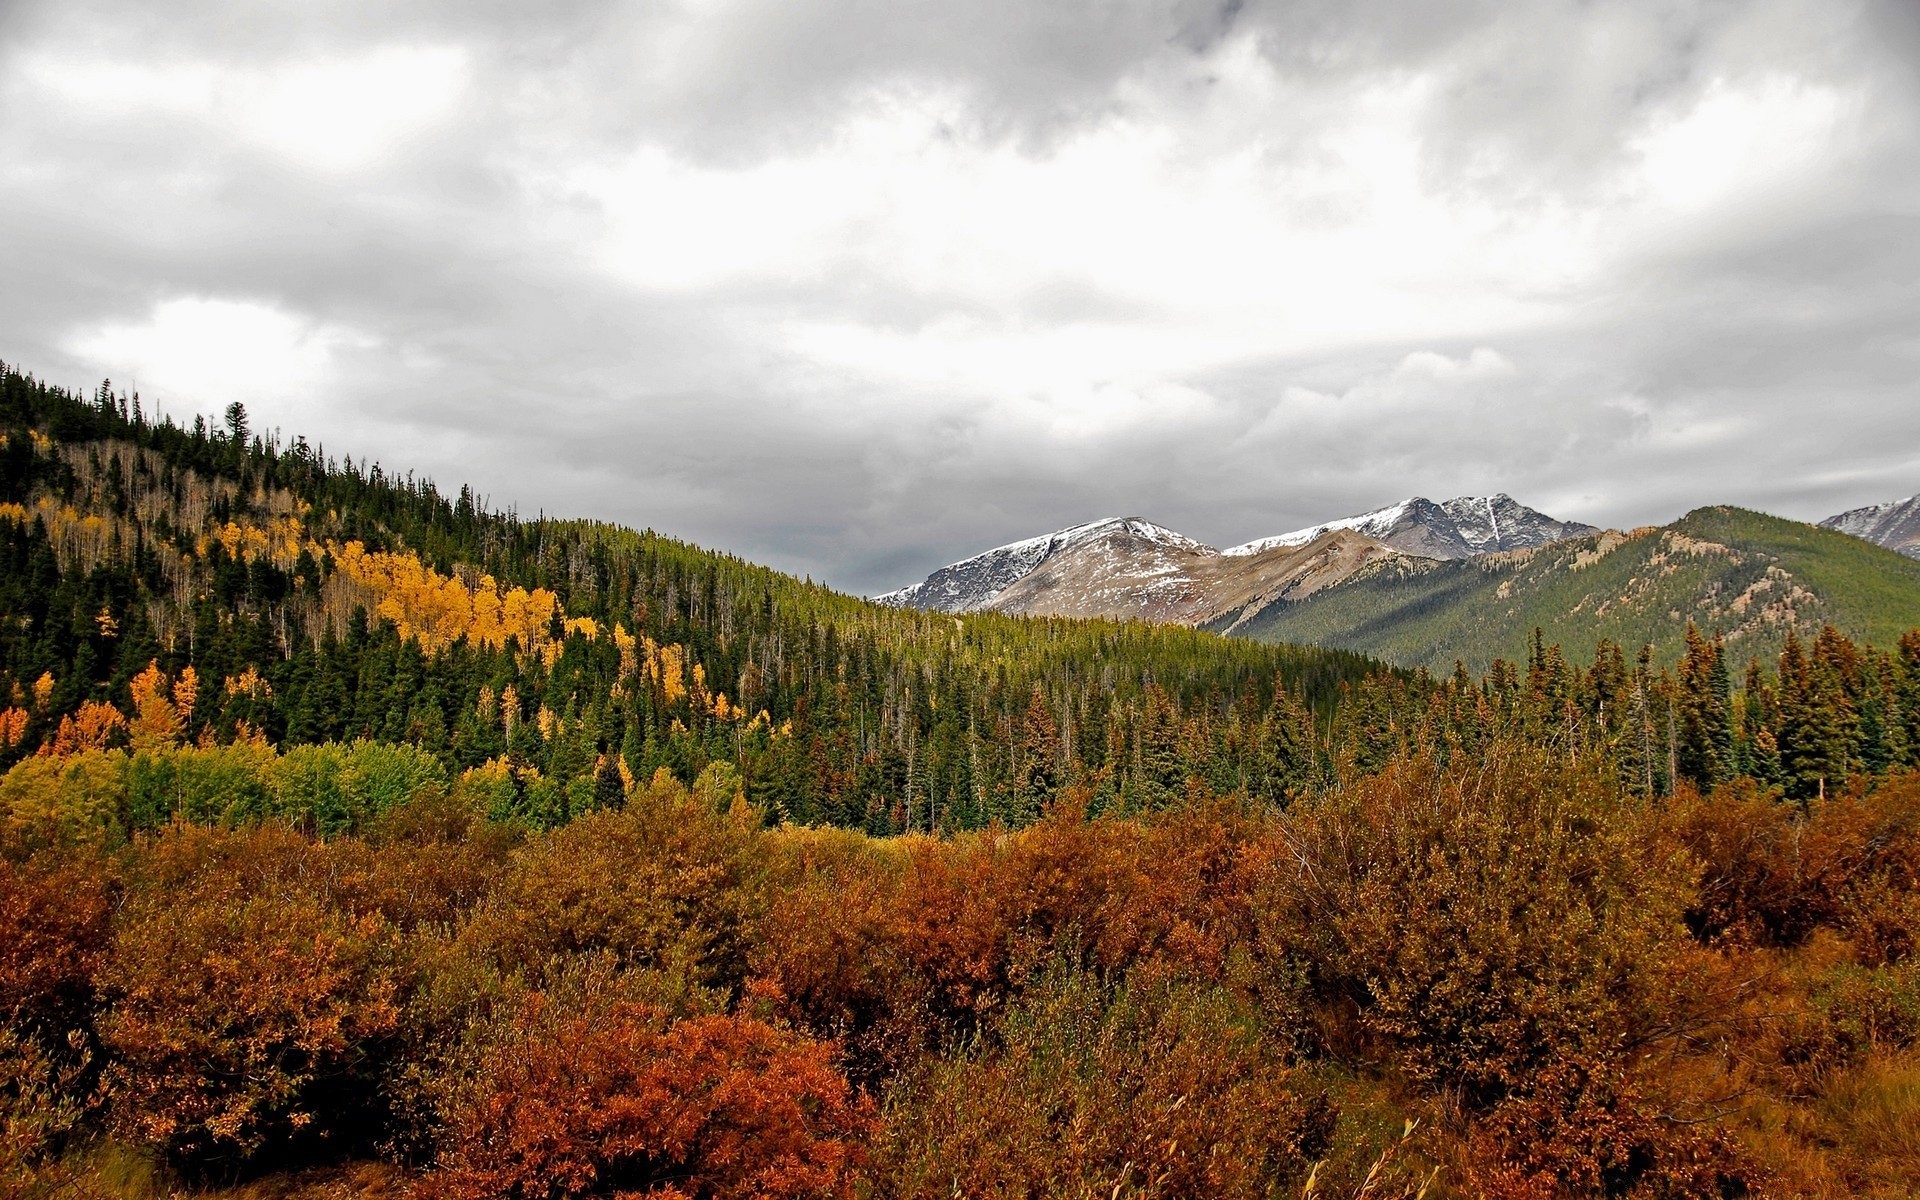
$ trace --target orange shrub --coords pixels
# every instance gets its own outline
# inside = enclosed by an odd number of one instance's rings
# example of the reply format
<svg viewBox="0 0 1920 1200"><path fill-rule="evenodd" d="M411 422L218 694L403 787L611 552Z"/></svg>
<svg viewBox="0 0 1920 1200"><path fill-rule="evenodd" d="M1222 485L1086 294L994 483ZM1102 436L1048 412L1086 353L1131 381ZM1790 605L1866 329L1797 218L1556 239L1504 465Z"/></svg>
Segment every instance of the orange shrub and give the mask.
<svg viewBox="0 0 1920 1200"><path fill-rule="evenodd" d="M1699 865L1698 896L1688 912L1689 925L1705 940L1728 938L1759 945L1795 946L1820 927L1835 929L1854 938L1867 961L1888 962L1907 957L1920 947L1920 776L1895 776L1871 791L1854 790L1808 804L1805 811L1746 790L1723 789L1704 799L1688 791L1675 798L1670 821L1675 834Z"/></svg>
<svg viewBox="0 0 1920 1200"><path fill-rule="evenodd" d="M1731 1137L1713 1126L1676 1121L1660 1104L1640 1094L1618 1064L1593 1065L1570 1059L1545 1066L1527 1082L1526 1092L1503 1101L1473 1134L1469 1164L1473 1194L1489 1200L1548 1200L1569 1196L1639 1196L1690 1200L1752 1195L1761 1179L1742 1163Z"/></svg>
<svg viewBox="0 0 1920 1200"><path fill-rule="evenodd" d="M844 1046L855 1077L868 1080L896 1067L923 1048L928 1032L918 1015L921 988L905 966L895 934L906 858L892 846L840 830L789 829L770 833L770 864L765 910L753 936L747 992L757 1013Z"/></svg>
<svg viewBox="0 0 1920 1200"><path fill-rule="evenodd" d="M94 1026L97 1015L95 979L109 934L110 874L106 863L93 859L51 860L46 856L20 865L0 860L0 1187L9 1174L57 1149L95 1109L97 1068Z"/></svg>
<svg viewBox="0 0 1920 1200"><path fill-rule="evenodd" d="M176 825L147 844L101 978L112 1002L101 1032L114 1058L108 1072L114 1126L122 1135L186 1164L245 1163L270 1146L285 1154L301 1147L348 1141L370 1131L372 1080L397 1030L399 1011L394 928L377 913L356 910L335 850L272 826L235 834Z"/></svg>
<svg viewBox="0 0 1920 1200"><path fill-rule="evenodd" d="M604 1195L661 1199L772 1200L852 1196L862 1141L871 1129L870 1107L833 1067L828 1046L745 1018L707 1015L669 1024L656 1008L605 992L578 1006L530 993L484 1047L473 1075L453 1090L447 1104L445 1146L418 1195L449 1200L514 1200L524 1197Z"/></svg>

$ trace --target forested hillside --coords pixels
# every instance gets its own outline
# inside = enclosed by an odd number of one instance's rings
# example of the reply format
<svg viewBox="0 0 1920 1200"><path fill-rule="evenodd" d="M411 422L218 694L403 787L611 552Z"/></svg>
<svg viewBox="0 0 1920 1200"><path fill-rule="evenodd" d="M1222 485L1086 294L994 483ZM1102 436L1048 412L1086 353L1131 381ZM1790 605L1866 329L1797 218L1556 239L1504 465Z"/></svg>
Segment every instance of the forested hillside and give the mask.
<svg viewBox="0 0 1920 1200"><path fill-rule="evenodd" d="M1062 772L1099 780L1102 806L1149 806L1180 787L1184 737L1243 738L1262 722L1329 714L1340 686L1366 676L1371 664L1351 654L1259 646L1150 625L932 615L878 606L646 531L482 511L466 488L449 499L430 482L255 435L237 409L222 426L153 424L129 396L78 397L7 370L0 382L0 563L0 697L12 697L0 741L0 766L46 744L65 750L125 745L142 738L143 671L172 710L162 741L290 745L368 739L418 745L450 771L484 768L510 781L512 810L547 824L586 809L663 766L689 781L714 760L736 763L754 803L779 818L860 826L877 832L1031 819Z"/></svg>
<svg viewBox="0 0 1920 1200"><path fill-rule="evenodd" d="M485 511L465 488L449 500L430 482L253 433L237 405L221 426L156 424L108 386L81 398L8 369L0 377L0 563L0 763L93 751L152 757L238 746L273 759L305 746L329 761L409 754L396 794L419 772L484 790L490 814L547 826L613 803L662 768L685 783L724 763L766 820L846 825L881 834L1031 821L1062 785L1085 785L1094 812L1149 811L1184 793L1189 778L1279 803L1416 748L1451 753L1511 730L1605 753L1641 793L1747 774L1804 796L1856 770L1886 770L1916 754L1920 642L1896 643L1920 565L1839 534L1729 510L1702 510L1669 531L1544 547L1508 561L1383 571L1335 590L1387 605L1364 622L1378 651L1420 661L1487 660L1484 674L1395 672L1347 651L1272 645L1147 623L932 614L873 604L647 531ZM123 825L278 810L331 830L377 803L364 795L314 799L261 767L127 787ZM1801 646L1794 629L1822 616L1885 636L1879 652L1829 630ZM1340 642L1313 622L1312 605L1289 605L1277 627ZM1711 573L1700 635L1669 605L1701 589ZM1597 647L1584 666L1559 645ZM1517 642L1513 664L1489 652Z"/></svg>
<svg viewBox="0 0 1920 1200"><path fill-rule="evenodd" d="M1841 533L1734 507L1699 508L1670 526L1604 534L1506 554L1444 564L1404 558L1385 563L1301 601L1272 605L1238 629L1247 636L1353 649L1399 664L1447 671L1457 659L1480 671L1497 658L1520 656L1536 628L1551 642L1582 647L1603 639L1633 647L1651 644L1656 663L1670 665L1682 655L1688 623L1724 640L1739 667L1752 658L1771 664L1791 633L1806 641L1829 624L1851 637L1889 646L1920 620L1920 563Z"/></svg>

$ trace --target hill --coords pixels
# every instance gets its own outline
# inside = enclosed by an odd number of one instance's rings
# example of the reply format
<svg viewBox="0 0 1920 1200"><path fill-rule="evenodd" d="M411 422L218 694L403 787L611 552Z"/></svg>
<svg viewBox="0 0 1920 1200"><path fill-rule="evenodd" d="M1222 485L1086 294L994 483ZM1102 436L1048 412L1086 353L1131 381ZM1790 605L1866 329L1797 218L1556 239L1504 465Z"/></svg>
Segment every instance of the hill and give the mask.
<svg viewBox="0 0 1920 1200"><path fill-rule="evenodd" d="M1535 627L1551 642L1584 647L1604 639L1630 647L1652 645L1657 661L1677 661L1688 621L1723 637L1735 662L1778 655L1789 628L1809 637L1829 623L1850 636L1890 645L1920 618L1920 563L1835 531L1735 508L1698 509L1669 526L1595 535L1530 550L1448 563L1403 558L1381 563L1309 598L1268 607L1238 630L1246 636L1353 649L1404 665L1449 670L1457 659L1482 670L1495 658L1520 659Z"/></svg>
<svg viewBox="0 0 1920 1200"><path fill-rule="evenodd" d="M1293 705L1329 714L1342 687L1378 671L1378 664L1343 652L1256 645L1175 626L930 613L872 603L649 531L485 511L465 488L446 496L431 482L254 433L237 407L223 424L155 422L107 384L86 397L0 367L0 768L38 750L129 746L146 737L221 744L254 738L282 747L366 739L421 747L448 773L488 770L503 778L502 810L548 825L600 804L663 769L688 782L717 761L740 773L749 800L773 817L890 832L1030 819L1060 779L1097 780L1097 805L1144 804L1179 788L1191 756L1153 751L1153 772L1132 770L1140 738L1177 740L1197 721L1196 747Z"/></svg>

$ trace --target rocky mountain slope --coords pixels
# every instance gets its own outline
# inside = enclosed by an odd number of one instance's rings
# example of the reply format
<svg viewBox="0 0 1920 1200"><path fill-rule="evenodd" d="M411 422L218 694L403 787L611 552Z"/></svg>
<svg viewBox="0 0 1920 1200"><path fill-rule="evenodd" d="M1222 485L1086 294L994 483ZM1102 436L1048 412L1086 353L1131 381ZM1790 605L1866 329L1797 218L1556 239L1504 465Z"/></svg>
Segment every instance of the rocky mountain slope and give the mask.
<svg viewBox="0 0 1920 1200"><path fill-rule="evenodd" d="M1913 496L1905 499L1851 510L1820 521L1821 526L1855 536L1911 557L1920 558L1920 496Z"/></svg>
<svg viewBox="0 0 1920 1200"><path fill-rule="evenodd" d="M1228 615L1246 620L1276 599L1303 597L1397 551L1354 531L1336 530L1308 544L1279 546L1257 553L1231 555L1135 516L1096 521L999 547L937 571L921 584L876 597L884 603L954 613L988 611L1041 616L1104 617L1202 625Z"/></svg>
<svg viewBox="0 0 1920 1200"><path fill-rule="evenodd" d="M1119 540L1132 550L1217 553L1210 548L1175 532L1134 517L1102 519L1001 546L937 570L920 583L874 597L879 602L896 606L954 613L984 610L1006 589L1056 555L1086 545L1110 545Z"/></svg>
<svg viewBox="0 0 1920 1200"><path fill-rule="evenodd" d="M1229 625L1248 619L1278 599L1300 599L1345 578L1361 568L1399 554L1378 541L1349 530L1333 531L1304 546L1281 546L1253 555L1230 556L1200 544L1173 545L1141 539L1122 529L1106 537L1080 542L1053 556L994 598L987 607L995 611L1030 615L1127 618L1200 625L1231 615Z"/></svg>
<svg viewBox="0 0 1920 1200"><path fill-rule="evenodd" d="M1853 637L1891 646L1920 616L1920 563L1829 529L1729 507L1699 509L1669 526L1603 534L1466 560L1437 561L1402 555L1357 572L1338 587L1270 606L1248 619L1226 618L1212 624L1266 640L1305 643L1364 651L1402 665L1448 670L1457 659L1478 670L1497 657L1523 658L1531 630L1582 653L1603 637L1632 649L1650 643L1663 661L1677 657L1688 620L1725 637L1734 663L1777 654L1789 628L1808 638L1827 622Z"/></svg>
<svg viewBox="0 0 1920 1200"><path fill-rule="evenodd" d="M920 583L876 597L886 604L945 612L995 611L1033 615L1129 618L1190 624L1223 623L1237 629L1278 599L1297 600L1400 553L1445 561L1533 546L1594 531L1589 526L1558 521L1500 494L1492 497L1461 497L1438 504L1418 496L1391 507L1221 551L1139 517L1107 518L1008 544L942 568Z"/></svg>
<svg viewBox="0 0 1920 1200"><path fill-rule="evenodd" d="M1288 533L1260 539L1224 551L1229 555L1253 554L1276 546L1304 545L1335 529L1353 529L1403 552L1430 559L1455 560L1483 554L1531 548L1562 540L1599 533L1597 528L1582 523L1560 521L1520 503L1503 492L1490 497L1458 497L1438 503L1417 496L1388 507Z"/></svg>

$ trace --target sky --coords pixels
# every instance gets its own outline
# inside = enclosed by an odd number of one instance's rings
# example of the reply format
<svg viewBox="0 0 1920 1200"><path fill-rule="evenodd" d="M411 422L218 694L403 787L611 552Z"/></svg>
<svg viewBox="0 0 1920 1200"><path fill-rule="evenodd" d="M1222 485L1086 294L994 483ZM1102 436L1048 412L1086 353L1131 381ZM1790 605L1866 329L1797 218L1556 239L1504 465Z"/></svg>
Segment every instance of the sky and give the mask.
<svg viewBox="0 0 1920 1200"><path fill-rule="evenodd" d="M1223 547L1419 495L1508 493L1558 517L1627 528L1730 502L1807 520L1920 491L1920 5L1907 0L1339 0L1131 3L1126 0L549 0L312 0L6 0L0 22L0 358L70 387L110 380L182 420L244 401L255 424L481 493L493 506L645 526L863 593L885 591L986 547L1107 515L1138 515Z"/></svg>

